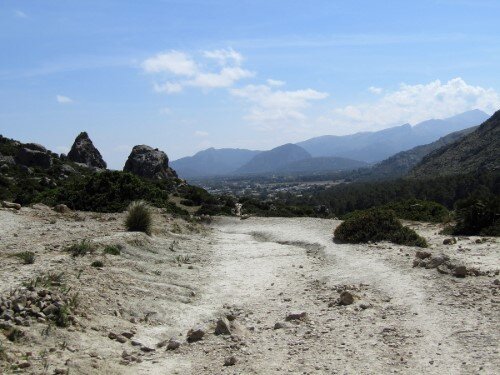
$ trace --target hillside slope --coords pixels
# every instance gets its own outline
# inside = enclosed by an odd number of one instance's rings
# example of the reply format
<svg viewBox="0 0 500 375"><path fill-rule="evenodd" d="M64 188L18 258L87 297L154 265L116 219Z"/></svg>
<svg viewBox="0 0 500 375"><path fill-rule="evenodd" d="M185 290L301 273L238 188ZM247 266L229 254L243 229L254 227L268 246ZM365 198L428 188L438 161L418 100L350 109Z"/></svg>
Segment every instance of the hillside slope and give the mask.
<svg viewBox="0 0 500 375"><path fill-rule="evenodd" d="M286 144L267 151L263 152L255 156L247 163L236 171L235 174L252 174L273 172L281 167L290 163L310 158L311 156L305 149L293 144Z"/></svg>
<svg viewBox="0 0 500 375"><path fill-rule="evenodd" d="M457 174L462 173L468 173L480 170L498 170L500 162L500 111L497 111L494 115L473 132L456 142L443 147L426 156L419 165L414 168L411 173L411 177L421 177L428 176Z"/></svg>
<svg viewBox="0 0 500 375"><path fill-rule="evenodd" d="M275 171L278 173L304 173L311 174L321 172L332 172L352 170L358 168L366 167L368 164L364 162L340 157L313 157L286 164Z"/></svg>
<svg viewBox="0 0 500 375"><path fill-rule="evenodd" d="M358 170L354 179L357 180L378 180L396 178L407 175L425 156L438 149L449 144L453 143L474 131L478 127L473 127L467 129L449 134L432 143L415 147L407 151L402 151L371 167Z"/></svg>

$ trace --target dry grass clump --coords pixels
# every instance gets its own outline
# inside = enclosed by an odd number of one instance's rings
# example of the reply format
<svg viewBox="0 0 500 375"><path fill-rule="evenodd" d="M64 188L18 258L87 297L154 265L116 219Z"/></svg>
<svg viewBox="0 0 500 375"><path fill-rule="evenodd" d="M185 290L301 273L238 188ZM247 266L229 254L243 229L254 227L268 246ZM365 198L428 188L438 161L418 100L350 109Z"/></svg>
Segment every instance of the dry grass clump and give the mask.
<svg viewBox="0 0 500 375"><path fill-rule="evenodd" d="M142 201L134 201L129 205L127 215L125 221L125 226L127 231L134 232L143 232L149 235L151 234L152 224L152 214L150 206L146 202Z"/></svg>

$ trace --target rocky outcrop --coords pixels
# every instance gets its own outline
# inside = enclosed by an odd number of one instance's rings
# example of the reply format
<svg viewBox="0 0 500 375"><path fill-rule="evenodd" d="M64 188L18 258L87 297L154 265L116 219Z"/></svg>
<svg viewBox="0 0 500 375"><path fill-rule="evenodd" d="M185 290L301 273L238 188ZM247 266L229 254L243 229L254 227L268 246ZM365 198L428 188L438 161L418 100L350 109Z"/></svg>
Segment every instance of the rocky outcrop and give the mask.
<svg viewBox="0 0 500 375"><path fill-rule="evenodd" d="M31 167L31 166L45 168L50 168L53 163L53 154L44 147L38 144L28 143L21 148L16 156L16 163L26 166Z"/></svg>
<svg viewBox="0 0 500 375"><path fill-rule="evenodd" d="M169 160L165 152L158 150L146 145L138 145L133 148L127 160L123 170L127 172L130 172L139 176L152 179L166 179L174 177L178 177L176 173L168 164Z"/></svg>
<svg viewBox="0 0 500 375"><path fill-rule="evenodd" d="M83 164L91 168L106 169L107 165L103 159L100 153L94 145L86 132L82 132L76 138L70 151L67 156L68 160L78 163Z"/></svg>

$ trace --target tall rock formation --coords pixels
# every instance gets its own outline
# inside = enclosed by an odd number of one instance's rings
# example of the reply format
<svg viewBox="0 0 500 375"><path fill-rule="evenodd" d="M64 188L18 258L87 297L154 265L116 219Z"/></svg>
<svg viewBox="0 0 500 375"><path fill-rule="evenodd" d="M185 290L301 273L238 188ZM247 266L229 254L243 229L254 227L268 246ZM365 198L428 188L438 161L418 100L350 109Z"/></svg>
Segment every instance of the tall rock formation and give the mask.
<svg viewBox="0 0 500 375"><path fill-rule="evenodd" d="M165 152L158 150L146 145L138 145L133 147L132 151L127 160L123 170L127 172L130 172L139 176L152 179L165 179L177 177L177 173L168 165L169 161L168 157Z"/></svg>
<svg viewBox="0 0 500 375"><path fill-rule="evenodd" d="M107 164L103 159L100 153L97 149L93 144L86 132L82 132L76 138L70 151L67 156L69 160L78 163L84 164L91 168L103 169L107 169Z"/></svg>

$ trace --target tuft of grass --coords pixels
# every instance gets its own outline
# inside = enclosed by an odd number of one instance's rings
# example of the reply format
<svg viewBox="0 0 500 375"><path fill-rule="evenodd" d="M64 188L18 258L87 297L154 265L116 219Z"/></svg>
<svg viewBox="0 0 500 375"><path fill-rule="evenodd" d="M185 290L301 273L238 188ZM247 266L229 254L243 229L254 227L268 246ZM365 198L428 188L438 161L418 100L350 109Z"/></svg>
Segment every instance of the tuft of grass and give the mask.
<svg viewBox="0 0 500 375"><path fill-rule="evenodd" d="M133 201L129 206L125 222L125 226L127 231L136 232L143 232L149 235L151 234L152 224L152 215L150 206L146 202L142 201Z"/></svg>
<svg viewBox="0 0 500 375"><path fill-rule="evenodd" d="M9 341L14 342L19 342L24 336L25 338L25 333L19 329L15 327L13 327L5 332L5 335Z"/></svg>
<svg viewBox="0 0 500 375"><path fill-rule="evenodd" d="M96 268L100 268L104 267L104 263L102 261L98 260L91 262L91 266Z"/></svg>
<svg viewBox="0 0 500 375"><path fill-rule="evenodd" d="M335 230L334 235L337 240L349 243L366 243L370 241L376 242L381 241L389 241L397 244L422 247L427 247L427 242L413 230L402 225L397 218L393 211L379 210L369 210L364 212L361 212L340 224Z"/></svg>
<svg viewBox="0 0 500 375"><path fill-rule="evenodd" d="M81 243L76 243L66 248L66 252L67 251L71 253L73 257L84 256L87 254L95 253L96 248L89 240L85 239L80 242Z"/></svg>
<svg viewBox="0 0 500 375"><path fill-rule="evenodd" d="M191 263L191 259L189 255L177 255L175 258L176 263L180 265L183 264L189 264Z"/></svg>
<svg viewBox="0 0 500 375"><path fill-rule="evenodd" d="M54 287L61 287L63 284L64 273L62 272L60 273L48 273L47 275L39 276L28 281L24 283L23 282L24 286L31 290L38 287L50 289Z"/></svg>
<svg viewBox="0 0 500 375"><path fill-rule="evenodd" d="M109 245L104 248L103 253L105 254L117 256L121 254L121 250L120 246L116 245Z"/></svg>
<svg viewBox="0 0 500 375"><path fill-rule="evenodd" d="M8 360L8 356L5 348L2 342L0 340L0 361L6 361Z"/></svg>
<svg viewBox="0 0 500 375"><path fill-rule="evenodd" d="M20 258L25 265L32 264L35 262L35 253L34 253L30 251L25 251L14 255L19 258Z"/></svg>
<svg viewBox="0 0 500 375"><path fill-rule="evenodd" d="M56 311L54 319L55 324L59 327L68 327L70 324L69 315L70 317L70 311L68 306L67 305L63 305Z"/></svg>

